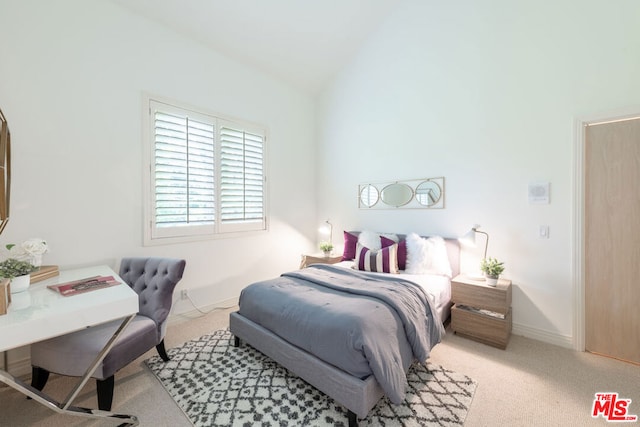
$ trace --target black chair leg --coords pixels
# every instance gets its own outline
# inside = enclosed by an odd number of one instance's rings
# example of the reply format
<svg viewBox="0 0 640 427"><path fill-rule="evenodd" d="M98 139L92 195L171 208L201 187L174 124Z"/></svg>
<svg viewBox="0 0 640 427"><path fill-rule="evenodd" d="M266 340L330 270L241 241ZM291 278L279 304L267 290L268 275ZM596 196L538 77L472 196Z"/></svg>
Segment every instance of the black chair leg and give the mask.
<svg viewBox="0 0 640 427"><path fill-rule="evenodd" d="M110 411L112 406L114 386L114 377L113 375L103 380L96 379L97 390L98 404L98 409L106 411Z"/></svg>
<svg viewBox="0 0 640 427"><path fill-rule="evenodd" d="M164 344L164 340L162 340L156 347L158 353L162 359L163 361L168 362L170 359L166 352Z"/></svg>
<svg viewBox="0 0 640 427"><path fill-rule="evenodd" d="M358 427L358 422L357 415L353 412L349 410L347 415L348 417L348 423L349 427Z"/></svg>
<svg viewBox="0 0 640 427"><path fill-rule="evenodd" d="M38 367L32 366L31 386L38 390L42 391L47 382L50 374L47 370Z"/></svg>

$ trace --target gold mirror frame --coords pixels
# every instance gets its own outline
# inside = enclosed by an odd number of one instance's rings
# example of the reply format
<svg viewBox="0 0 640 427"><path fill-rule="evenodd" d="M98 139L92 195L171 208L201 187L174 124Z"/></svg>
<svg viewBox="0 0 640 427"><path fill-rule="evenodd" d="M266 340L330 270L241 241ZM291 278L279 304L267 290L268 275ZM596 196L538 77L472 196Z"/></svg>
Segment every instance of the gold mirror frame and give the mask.
<svg viewBox="0 0 640 427"><path fill-rule="evenodd" d="M9 221L10 203L11 165L11 137L7 120L0 109L0 234L4 229Z"/></svg>

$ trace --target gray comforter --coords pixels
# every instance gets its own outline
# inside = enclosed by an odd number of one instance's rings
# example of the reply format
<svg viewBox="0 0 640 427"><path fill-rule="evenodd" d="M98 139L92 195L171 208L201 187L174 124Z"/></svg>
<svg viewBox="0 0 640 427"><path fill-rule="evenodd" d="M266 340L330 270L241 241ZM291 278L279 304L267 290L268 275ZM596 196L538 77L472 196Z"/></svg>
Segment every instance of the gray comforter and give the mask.
<svg viewBox="0 0 640 427"><path fill-rule="evenodd" d="M281 277L252 284L243 290L240 297L239 310L240 314L270 330L290 343L351 374L363 379L372 374L393 403L400 403L404 398L407 384L406 372L414 359L422 363L426 361L434 345L440 342L444 329L432 308L426 292L416 284L392 276L374 276L354 270L327 265L314 265L306 269L283 274Z"/></svg>

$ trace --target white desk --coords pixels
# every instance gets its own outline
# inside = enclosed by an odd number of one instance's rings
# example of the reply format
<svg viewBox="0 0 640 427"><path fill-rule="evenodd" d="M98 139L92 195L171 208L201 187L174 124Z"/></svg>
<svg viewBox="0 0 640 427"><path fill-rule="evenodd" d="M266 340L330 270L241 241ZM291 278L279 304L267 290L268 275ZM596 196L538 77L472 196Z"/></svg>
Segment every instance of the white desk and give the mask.
<svg viewBox="0 0 640 427"><path fill-rule="evenodd" d="M59 403L0 369L0 381L1 381L59 413L103 419L112 419L124 425L134 426L139 424L134 416L120 415L109 412L71 406L72 402L91 375L96 366L104 357L121 331L126 327L138 311L138 296L130 287L124 284L66 297L52 290L48 289L47 285L62 283L99 275L112 276L122 282L118 275L105 265L80 269L61 271L59 276L31 285L28 291L12 295L12 302L6 315L0 316L0 351L5 351L117 319L123 319L122 325L107 344L95 362L89 368L64 403Z"/></svg>

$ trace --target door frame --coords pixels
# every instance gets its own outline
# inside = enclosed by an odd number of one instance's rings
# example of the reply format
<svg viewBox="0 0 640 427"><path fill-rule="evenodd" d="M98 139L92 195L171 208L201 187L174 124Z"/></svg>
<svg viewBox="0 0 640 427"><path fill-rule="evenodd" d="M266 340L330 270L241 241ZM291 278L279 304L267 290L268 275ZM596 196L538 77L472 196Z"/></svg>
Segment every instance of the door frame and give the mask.
<svg viewBox="0 0 640 427"><path fill-rule="evenodd" d="M572 267L574 307L573 338L574 350L585 352L585 275L584 271L585 259L584 224L585 196L585 174L584 167L586 140L586 126L635 119L640 119L640 106L637 106L608 112L603 112L581 117L575 119L574 138L573 194L572 212L573 224Z"/></svg>

